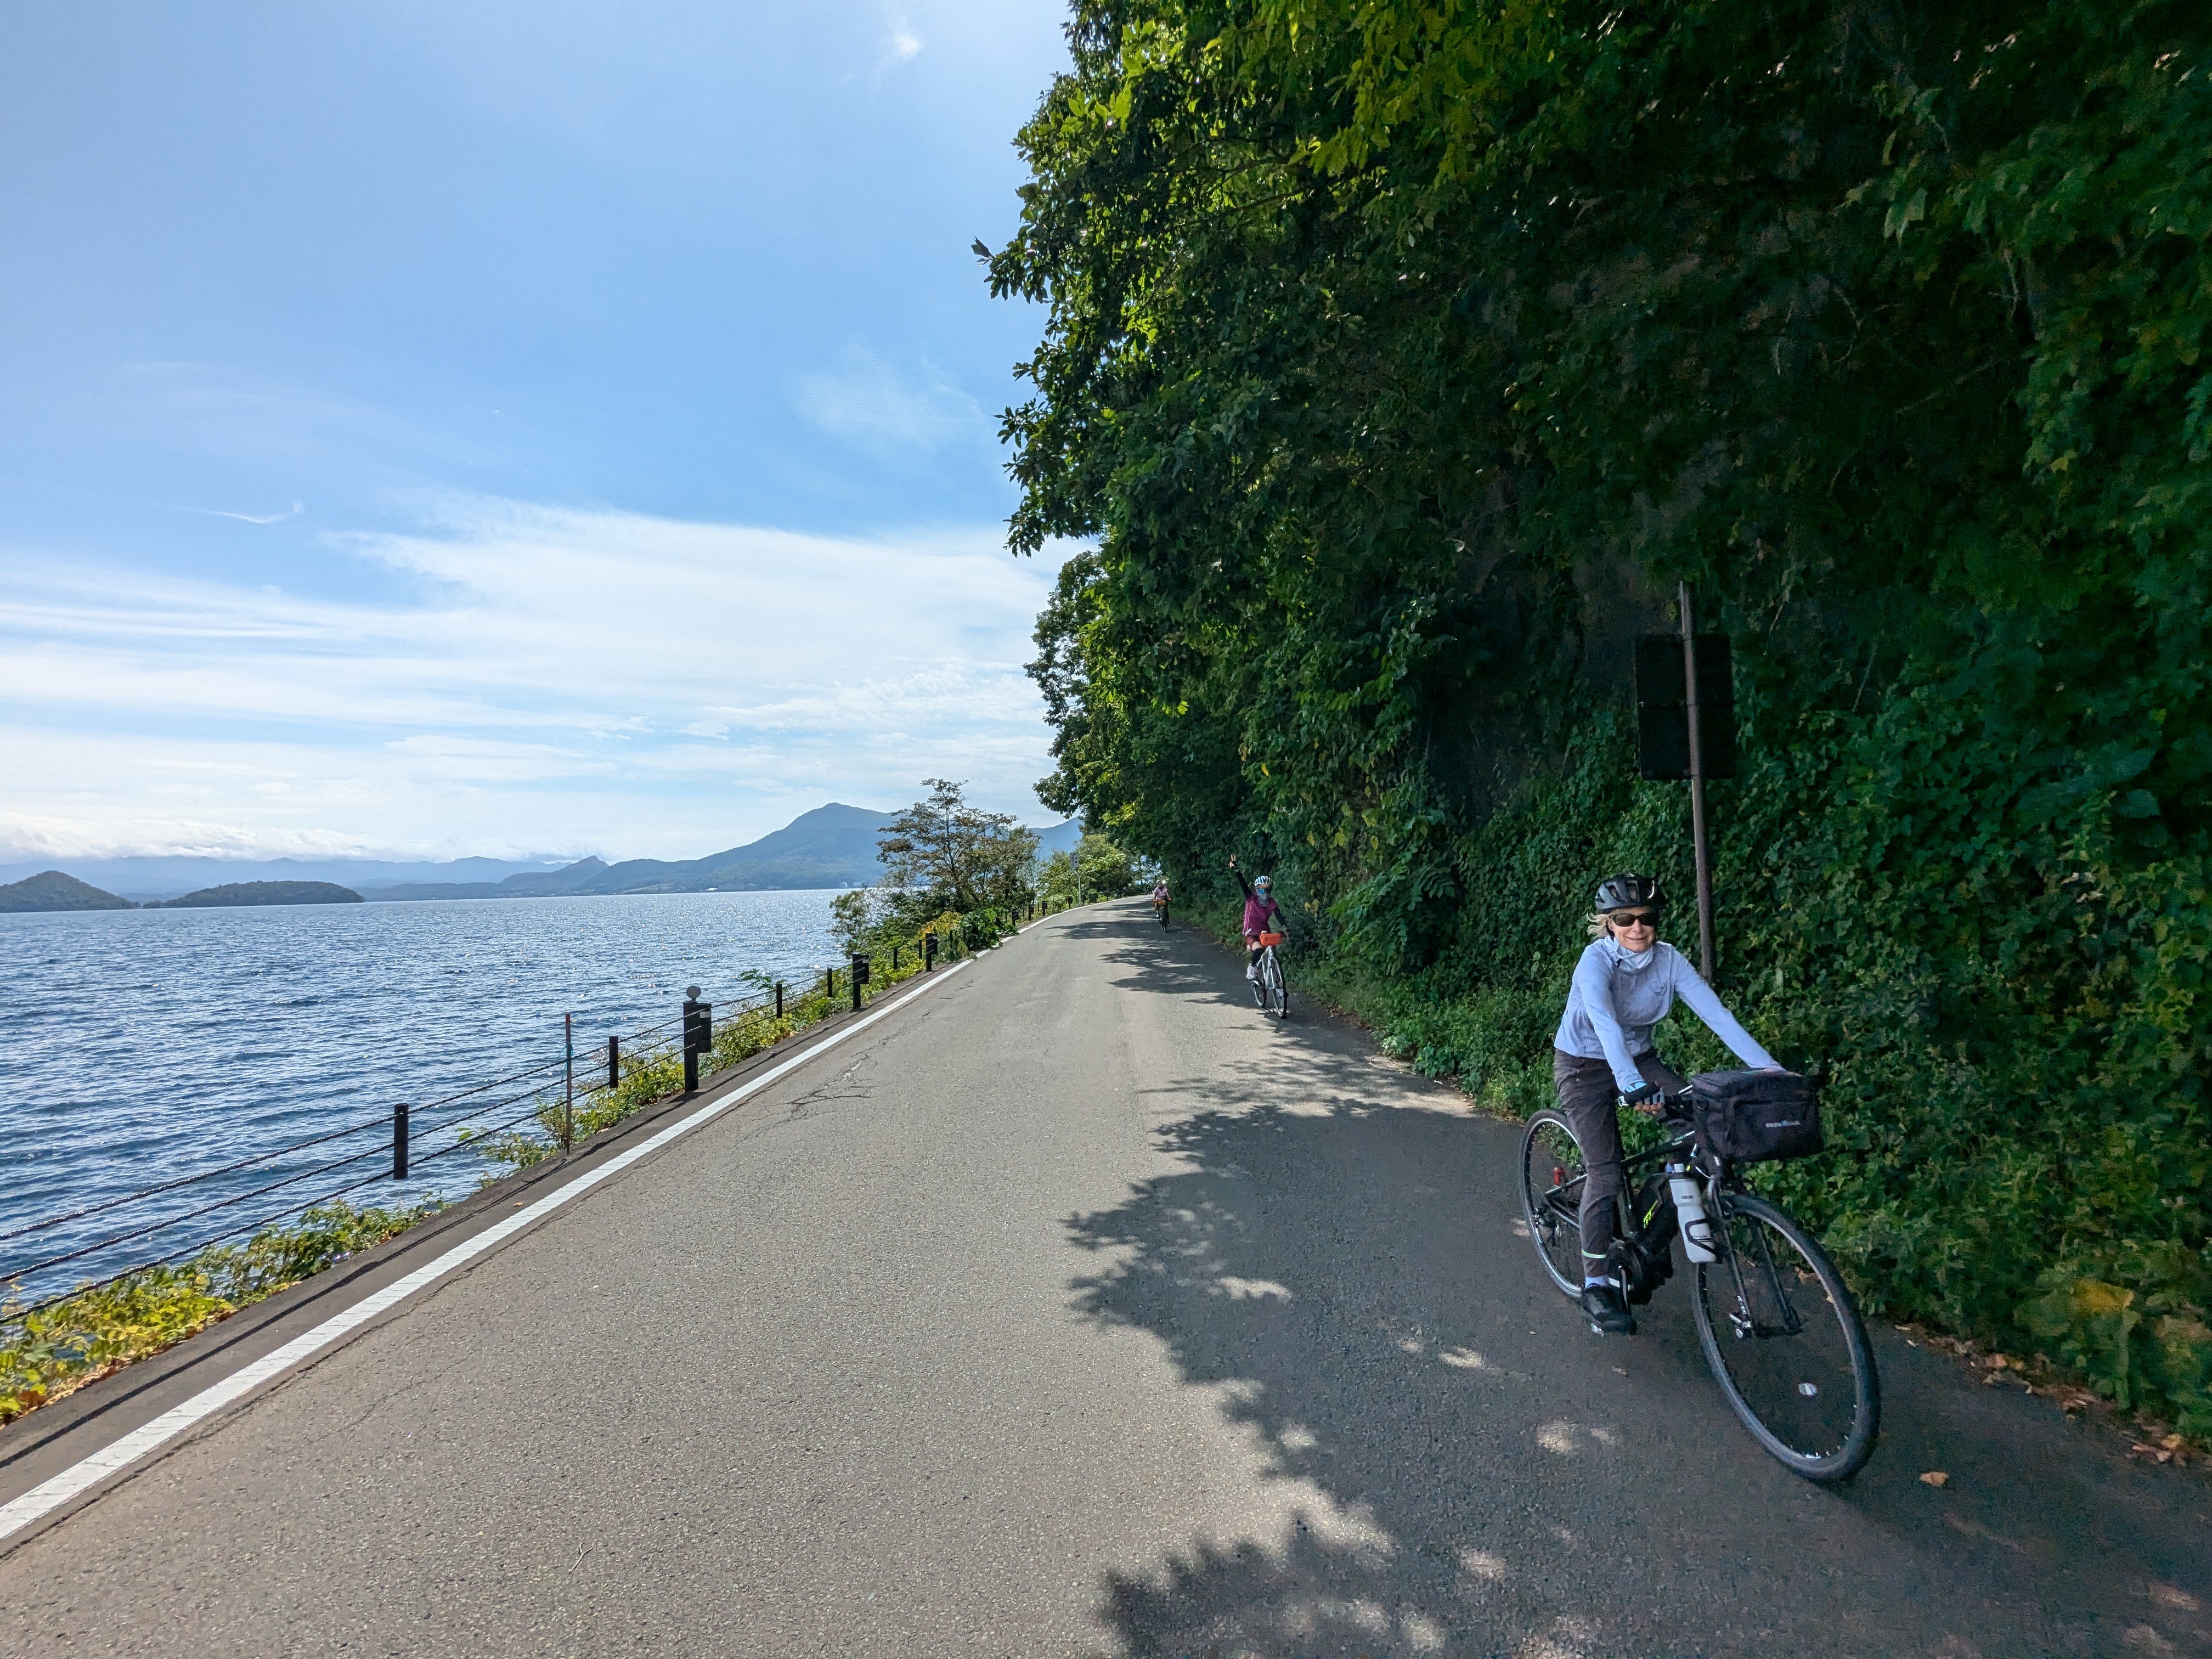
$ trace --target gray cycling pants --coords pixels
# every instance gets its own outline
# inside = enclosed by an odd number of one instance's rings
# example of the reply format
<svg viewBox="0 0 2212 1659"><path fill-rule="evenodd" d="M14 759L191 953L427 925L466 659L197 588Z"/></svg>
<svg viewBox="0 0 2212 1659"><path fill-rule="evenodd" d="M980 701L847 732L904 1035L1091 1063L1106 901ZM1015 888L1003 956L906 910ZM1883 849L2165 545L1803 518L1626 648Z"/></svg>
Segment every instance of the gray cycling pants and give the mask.
<svg viewBox="0 0 2212 1659"><path fill-rule="evenodd" d="M1582 1150L1586 1175L1579 1213L1585 1277L1601 1274L1616 1233L1615 1200L1624 1188L1623 1147L1615 1107L1621 1091L1607 1061L1573 1056L1554 1048L1554 1077L1559 1104ZM1655 1052L1634 1057L1644 1079L1670 1093L1684 1088L1686 1080L1659 1060Z"/></svg>

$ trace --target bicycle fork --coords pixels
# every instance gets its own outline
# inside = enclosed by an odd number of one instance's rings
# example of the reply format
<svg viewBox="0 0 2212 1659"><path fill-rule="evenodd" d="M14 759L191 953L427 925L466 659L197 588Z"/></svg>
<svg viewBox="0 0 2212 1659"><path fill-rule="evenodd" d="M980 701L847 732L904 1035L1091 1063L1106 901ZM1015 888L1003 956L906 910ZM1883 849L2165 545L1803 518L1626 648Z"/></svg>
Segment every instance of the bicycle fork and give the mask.
<svg viewBox="0 0 2212 1659"><path fill-rule="evenodd" d="M1753 1313L1743 1267L1743 1257L1725 1230L1717 1230L1717 1241L1729 1264L1735 1293L1735 1305L1729 1313L1729 1324L1738 1340L1785 1335L1794 1337L1803 1334L1804 1321L1796 1310L1773 1257L1765 1227L1755 1228L1759 1259L1758 1265L1783 1316L1780 1325L1761 1323Z"/></svg>

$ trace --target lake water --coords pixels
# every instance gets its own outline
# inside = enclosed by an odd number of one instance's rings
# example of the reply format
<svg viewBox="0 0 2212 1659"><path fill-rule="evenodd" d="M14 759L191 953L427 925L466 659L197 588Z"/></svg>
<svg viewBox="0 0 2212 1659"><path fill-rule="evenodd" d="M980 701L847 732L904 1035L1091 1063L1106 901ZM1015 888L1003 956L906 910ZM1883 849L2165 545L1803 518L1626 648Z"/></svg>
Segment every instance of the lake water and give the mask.
<svg viewBox="0 0 2212 1659"><path fill-rule="evenodd" d="M786 891L0 915L0 1232L357 1123L385 1123L382 1139L369 1132L53 1229L0 1240L0 1281L37 1261L155 1221L170 1227L20 1279L24 1300L118 1270L389 1167L389 1118L395 1102L421 1103L562 1056L562 1013L574 1013L579 1077L604 1075L605 1037L676 1018L688 984L720 1004L754 994L738 976L750 969L803 985L836 955L828 926L832 891ZM472 1152L427 1164L403 1190L386 1178L349 1196L374 1203L471 1191L486 1168ZM359 1152L359 1164L194 1220L172 1220L189 1210Z"/></svg>

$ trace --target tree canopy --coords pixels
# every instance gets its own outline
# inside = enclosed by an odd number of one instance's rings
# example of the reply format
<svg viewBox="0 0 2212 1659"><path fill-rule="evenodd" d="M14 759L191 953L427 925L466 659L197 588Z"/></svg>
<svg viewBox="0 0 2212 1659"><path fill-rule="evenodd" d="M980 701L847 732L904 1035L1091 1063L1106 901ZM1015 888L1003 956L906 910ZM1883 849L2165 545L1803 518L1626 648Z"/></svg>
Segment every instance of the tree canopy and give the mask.
<svg viewBox="0 0 2212 1659"><path fill-rule="evenodd" d="M942 778L927 780L929 793L898 816L878 844L888 886L926 890L935 908L964 914L989 906L1010 907L1026 900L1038 846L1036 835L1019 826L1012 815L986 812L967 803L963 784Z"/></svg>

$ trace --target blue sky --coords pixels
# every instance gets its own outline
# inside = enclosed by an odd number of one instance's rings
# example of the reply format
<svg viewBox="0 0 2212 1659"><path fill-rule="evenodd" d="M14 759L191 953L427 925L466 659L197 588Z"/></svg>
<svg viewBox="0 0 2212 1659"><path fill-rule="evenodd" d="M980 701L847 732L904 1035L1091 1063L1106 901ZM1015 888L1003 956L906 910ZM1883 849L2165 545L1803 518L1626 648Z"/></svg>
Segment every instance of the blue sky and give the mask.
<svg viewBox="0 0 2212 1659"><path fill-rule="evenodd" d="M896 803L934 772L970 780L976 798L1035 822L1048 738L1021 665L1054 561L1010 558L1001 527L1012 499L994 428L1040 314L988 298L969 241L1004 239L1022 175L1010 141L1065 55L1052 4L735 4L386 0L185 7L72 2L0 21L0 856L174 852L693 855L757 836L826 799Z"/></svg>

